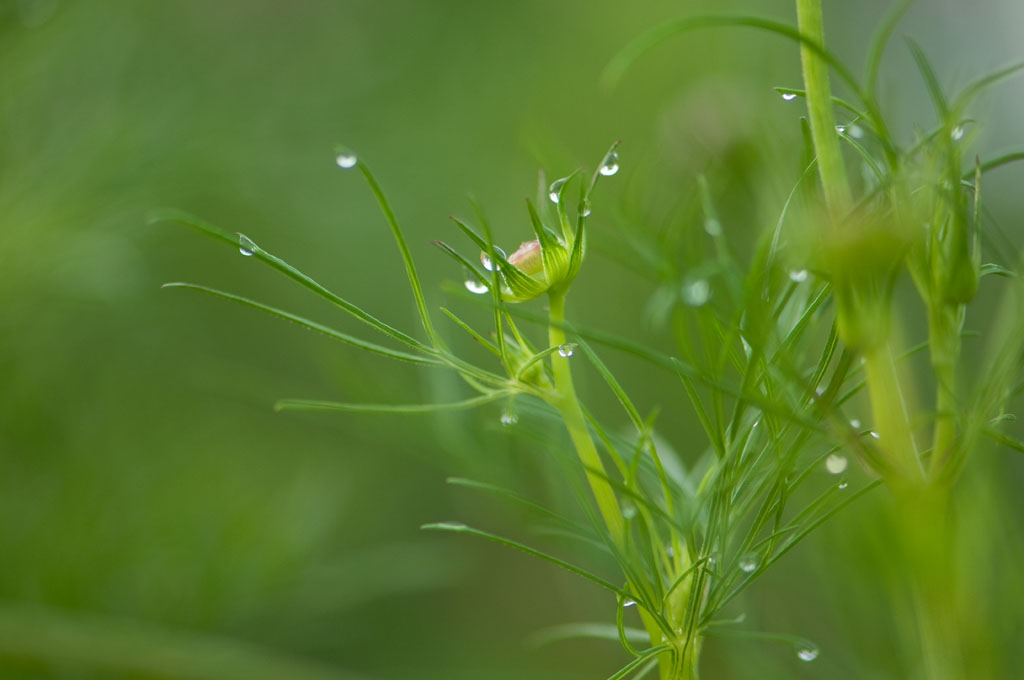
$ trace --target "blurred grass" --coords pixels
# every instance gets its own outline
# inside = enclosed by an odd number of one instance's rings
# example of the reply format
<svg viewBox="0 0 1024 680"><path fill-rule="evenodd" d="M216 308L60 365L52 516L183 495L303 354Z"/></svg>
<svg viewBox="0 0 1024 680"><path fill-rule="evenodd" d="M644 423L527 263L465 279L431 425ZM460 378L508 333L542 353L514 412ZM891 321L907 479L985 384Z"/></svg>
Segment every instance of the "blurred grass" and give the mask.
<svg viewBox="0 0 1024 680"><path fill-rule="evenodd" d="M598 89L600 70L625 41L662 20L701 9L700 3L546 3L250 1L152 3L1 0L0 21L0 613L8 634L0 648L0 676L15 678L162 677L137 665L87 662L85 653L117 652L82 636L136 620L175 639L239 641L313 663L391 678L593 678L617 664L616 648L570 643L534 653L521 643L537 627L574 620L607 620L614 605L584 585L488 545L418 535L420 523L457 517L517 526L507 511L443 485L446 474L475 475L548 494L541 444L497 432L497 407L474 415L412 418L271 414L270 405L281 396L412 403L452 386L222 302L158 289L166 280L198 280L350 328L300 292L185 232L144 223L147 210L169 204L247 234L392 323L412 330L414 315L399 259L371 195L333 167L333 146L344 141L372 163L409 235L433 306L449 300L434 283L459 277L428 241L455 237L446 215L470 212L462 196L471 190L487 208L502 241L517 242L528 232L521 198L533 192L538 166L558 175L595 158L613 139L624 139L620 193L598 197L596 251L659 226L701 170L712 174L727 228L752 234L796 172L797 160L780 154L799 137L795 113L769 87L798 84L796 50L772 38L726 31L698 33L645 58L615 94ZM822 562L776 575L757 606L765 626L815 632L824 652L817 664L794 670L789 657L755 643L709 644L708 677L899 677L885 660L897 622L881 601L849 620L837 616L866 596L841 586L885 559L862 550L837 561L835 546L859 526L859 514L841 521L800 554ZM988 499L985 517L964 518L992 538L978 589L1001 615L983 630L1011 630L1024 600L1007 565L1020 564L1020 499L1006 492L1024 480L1019 459L999 452L964 491ZM962 79L1013 57L1010 1L997 12L973 13L944 1L916 8L907 24L924 45L939 45L937 64ZM652 284L607 258L589 259L574 296L579 320L652 342L642 310ZM644 412L660 402L672 407L659 423L688 461L696 429L670 377L612 355L608 360ZM855 57L882 3L829 7L838 51ZM1004 109L978 142L983 151L1020 143L1021 87L993 96ZM998 216L1020 215L1019 169L996 174L986 200ZM789 2L715 3L715 9L750 9L789 20ZM994 673L1021 670L1014 649L994 636ZM583 387L597 410L616 407L592 375ZM893 106L910 117L923 109L912 86ZM834 610L820 611L821 591L837 599ZM890 91L902 88L899 69L885 80ZM123 643L146 660L142 642Z"/></svg>

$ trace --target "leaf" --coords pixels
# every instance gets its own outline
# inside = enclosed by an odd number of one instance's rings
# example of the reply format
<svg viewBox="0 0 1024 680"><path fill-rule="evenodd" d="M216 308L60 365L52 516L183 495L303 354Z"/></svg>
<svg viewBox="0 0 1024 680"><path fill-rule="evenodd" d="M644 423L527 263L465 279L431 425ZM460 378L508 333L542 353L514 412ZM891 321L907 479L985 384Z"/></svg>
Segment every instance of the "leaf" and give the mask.
<svg viewBox="0 0 1024 680"><path fill-rule="evenodd" d="M403 405L347 403L340 402L294 399L280 400L275 406L275 410L315 410L338 411L360 413L398 413L407 414L466 409L492 402L511 395L512 391L498 391L456 402Z"/></svg>
<svg viewBox="0 0 1024 680"><path fill-rule="evenodd" d="M437 359L409 354L377 345L343 333L323 325L292 314L288 312L236 295L201 285L181 282L165 283L161 288L178 288L194 290L242 304L297 324L308 329L367 351L403 361L427 365L442 365Z"/></svg>
<svg viewBox="0 0 1024 680"><path fill-rule="evenodd" d="M620 680L626 677L635 669L640 666L649 659L651 659L667 651L673 649L667 645L660 645L644 651L635 659L608 678L607 680Z"/></svg>
<svg viewBox="0 0 1024 680"><path fill-rule="evenodd" d="M539 647L562 641L576 639L600 639L612 641L620 641L619 631L615 625L599 623L571 623L546 628L536 632L529 639L532 646ZM641 643L648 641L648 636L645 630L631 628L625 628L627 639L632 642Z"/></svg>

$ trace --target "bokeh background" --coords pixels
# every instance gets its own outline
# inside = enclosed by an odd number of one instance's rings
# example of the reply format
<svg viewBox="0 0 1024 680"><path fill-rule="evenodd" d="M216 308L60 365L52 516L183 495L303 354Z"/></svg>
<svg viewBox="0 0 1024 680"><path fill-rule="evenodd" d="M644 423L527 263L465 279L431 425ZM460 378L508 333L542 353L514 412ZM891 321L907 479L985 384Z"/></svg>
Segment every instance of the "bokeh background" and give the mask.
<svg viewBox="0 0 1024 680"><path fill-rule="evenodd" d="M174 226L146 224L146 212L161 205L182 208L253 239L391 323L414 330L414 310L394 244L365 185L333 164L335 144L349 145L373 166L406 229L433 307L448 304L483 322L487 314L459 296L460 272L428 242L439 237L464 246L446 216L469 213L467 191L484 203L501 240L513 247L530 233L522 198L535 192L538 169L556 177L597 162L612 140L621 140L622 168L595 200L593 250L573 297L575 319L668 349L668 338L648 318L652 277L621 260L617 238L653 228L704 171L719 193L725 227L740 243L768 224L798 173L799 103L782 102L771 86L800 86L797 50L779 38L740 29L694 32L643 58L614 92L600 87L601 69L630 38L667 19L703 11L744 11L792 21L790 2L425 1L123 0L0 0L0 677L16 679L193 678L212 666L225 678L605 678L625 660L613 642L568 642L536 650L530 634L559 622L613 620L614 602L587 584L494 544L419 531L423 522L457 519L530 539L523 517L491 499L444 483L451 474L496 481L558 505L557 428L542 436L500 427L498 406L441 417L273 413L270 406L281 396L398 403L435 399L456 389L439 376L373 358L246 309L159 285L176 279L208 283L351 329L349 321L246 258ZM704 672L712 678L898 678L902 619L883 586L888 539L870 527L882 501L870 498L827 525L756 585L740 608L754 627L812 636L824 652L814 664L799 664L789 648L756 642L708 642ZM1003 0L976 7L950 0L920 0L902 23L885 62L881 91L904 139L934 119L900 36L914 35L949 86L1021 57L1024 4ZM1024 675L1012 631L1024 626L1021 584L1024 460L995 449L977 457L960 490L978 542L970 555L986 617L975 623L997 678ZM661 405L663 434L683 461L692 461L704 446L673 377L609 352L607 359L644 410ZM1024 145L1024 84L1017 79L981 99L973 151L983 155ZM887 2L824 3L831 46L856 65ZM1023 171L1006 167L986 183L986 202L1013 240L1020 243ZM583 373L581 390L596 411L624 424L596 378Z"/></svg>

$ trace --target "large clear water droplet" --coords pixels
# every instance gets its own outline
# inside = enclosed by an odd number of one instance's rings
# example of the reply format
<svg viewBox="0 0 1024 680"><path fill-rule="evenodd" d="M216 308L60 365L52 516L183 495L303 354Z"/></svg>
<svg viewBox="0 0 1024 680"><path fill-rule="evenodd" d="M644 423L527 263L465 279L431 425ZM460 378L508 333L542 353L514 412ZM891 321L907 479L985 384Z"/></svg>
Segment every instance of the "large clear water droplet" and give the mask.
<svg viewBox="0 0 1024 680"><path fill-rule="evenodd" d="M695 307L700 307L707 303L710 297L710 285L706 279L697 279L684 285L682 291L682 298L685 304Z"/></svg>
<svg viewBox="0 0 1024 680"><path fill-rule="evenodd" d="M619 156L618 152L613 150L609 152L603 160L601 165L599 168L599 173L604 176L611 176L617 173L620 167L619 162Z"/></svg>
<svg viewBox="0 0 1024 680"><path fill-rule="evenodd" d="M483 267L488 271L494 271L501 268L493 262L490 256L486 253L481 253L481 262ZM501 258L508 259L505 251L500 248L495 246L494 249Z"/></svg>
<svg viewBox="0 0 1024 680"><path fill-rule="evenodd" d="M592 211L591 206L589 199L585 199L582 208L581 213L583 217L589 217Z"/></svg>
<svg viewBox="0 0 1024 680"><path fill-rule="evenodd" d="M465 286L468 291L474 294L483 294L488 292L488 287L477 279L474 275L469 275L465 281Z"/></svg>
<svg viewBox="0 0 1024 680"><path fill-rule="evenodd" d="M239 234L239 251L244 256L252 256L257 246L253 241L243 234Z"/></svg>
<svg viewBox="0 0 1024 680"><path fill-rule="evenodd" d="M818 657L820 652L817 646L809 642L805 641L798 644L796 648L796 652L799 659L805 662L809 662L814 660Z"/></svg>
<svg viewBox="0 0 1024 680"><path fill-rule="evenodd" d="M848 461L846 457L839 454L833 453L828 456L825 461L825 466L828 472L832 474L841 474L847 467Z"/></svg>
<svg viewBox="0 0 1024 680"><path fill-rule="evenodd" d="M800 283L805 282L808 278L809 274L806 269L801 269L799 270L794 270L790 271L788 275L790 280L796 283Z"/></svg>
<svg viewBox="0 0 1024 680"><path fill-rule="evenodd" d="M558 346L557 352L561 357L566 358L573 356L575 350L577 346L575 343L566 343Z"/></svg>
<svg viewBox="0 0 1024 680"><path fill-rule="evenodd" d="M356 154L349 150L346 149L338 151L335 160L338 167L344 169L350 169L356 166L358 162L358 158Z"/></svg>
<svg viewBox="0 0 1024 680"><path fill-rule="evenodd" d="M786 92L788 93L782 93L781 96L784 101L792 101L797 98L797 93Z"/></svg>
<svg viewBox="0 0 1024 680"><path fill-rule="evenodd" d="M760 561L759 556L755 553L748 553L740 557L738 565L741 570L746 573L752 573L758 568Z"/></svg>
<svg viewBox="0 0 1024 680"><path fill-rule="evenodd" d="M623 608L635 606L636 604L635 600L629 599L625 599L622 604Z"/></svg>
<svg viewBox="0 0 1024 680"><path fill-rule="evenodd" d="M568 178L562 178L554 181L549 187L549 199L556 204L560 202L560 194Z"/></svg>

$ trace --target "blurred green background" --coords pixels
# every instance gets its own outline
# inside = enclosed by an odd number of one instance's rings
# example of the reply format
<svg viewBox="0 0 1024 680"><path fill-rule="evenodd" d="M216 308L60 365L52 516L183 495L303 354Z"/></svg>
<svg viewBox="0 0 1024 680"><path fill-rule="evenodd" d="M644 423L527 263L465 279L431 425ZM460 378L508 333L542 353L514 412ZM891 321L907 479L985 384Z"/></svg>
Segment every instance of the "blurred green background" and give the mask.
<svg viewBox="0 0 1024 680"><path fill-rule="evenodd" d="M207 283L353 330L353 324L251 261L172 225L146 225L147 210L172 205L251 237L381 318L412 331L415 314L397 253L367 187L334 165L333 147L344 142L373 166L407 231L433 306L448 304L485 323L486 314L457 296L460 274L429 242L440 237L465 248L446 216L471 213L464 195L471 191L486 207L502 241L513 247L530 233L522 200L535 191L538 168L555 177L596 161L619 138L624 170L603 185L595 206L594 249L574 294L574 318L668 349L669 338L644 318L653 283L616 260L616 235L653 229L702 170L720 195L726 229L742 241L767 225L798 173L798 104L783 103L770 86L800 86L796 48L783 40L738 29L697 32L644 57L614 93L598 86L603 66L630 38L668 18L704 11L747 11L792 22L790 2L562 2L189 0L177 2L0 0L0 678L193 677L196 663L246 669L241 677L513 678L604 678L624 661L615 643L571 642L537 650L525 643L534 630L572 620L612 621L615 602L587 584L499 546L419 531L421 523L456 518L524 538L523 518L491 499L444 484L453 473L500 482L557 504L558 437L534 438L500 428L498 406L441 418L272 413L281 396L397 403L430 400L455 388L434 374L380 360L222 301L158 288L172 279ZM897 642L902 613L890 605L884 585L885 537L870 529L885 497L867 499L825 528L755 587L743 607L754 626L812 636L824 651L814 664L797 664L790 650L753 642L709 642L704 666L707 678L904 678ZM992 655L992 678L1024 676L1012 631L1024 629L1020 487L1024 476L1021 456L991 450L977 457L960 490L977 545L968 558L988 617L976 624ZM985 3L984 12L950 0L921 0L898 30L921 41L946 83L958 83L1020 57L1024 6L1014 0ZM675 380L610 352L607 358L644 411L661 404L664 434L685 462L704 448ZM1015 80L988 95L974 113L985 122L973 144L980 155L1024 144L1024 85ZM914 121L931 122L924 92L899 39L888 53L882 84L888 108L908 139ZM832 46L857 65L886 2L824 3ZM994 172L985 190L989 208L1019 243L1022 170ZM624 424L596 378L582 374L582 393L596 411Z"/></svg>

